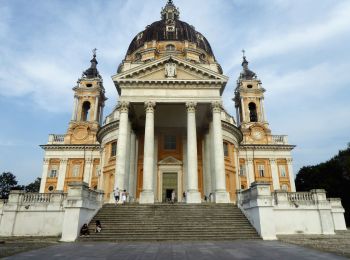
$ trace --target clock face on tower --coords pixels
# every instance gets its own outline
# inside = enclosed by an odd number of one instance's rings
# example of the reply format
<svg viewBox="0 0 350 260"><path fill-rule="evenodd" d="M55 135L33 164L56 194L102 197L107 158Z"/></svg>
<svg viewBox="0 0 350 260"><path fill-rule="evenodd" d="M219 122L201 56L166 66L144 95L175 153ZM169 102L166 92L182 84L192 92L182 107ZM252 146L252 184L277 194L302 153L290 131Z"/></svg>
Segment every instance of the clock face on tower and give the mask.
<svg viewBox="0 0 350 260"><path fill-rule="evenodd" d="M265 135L263 130L259 128L255 128L253 129L252 130L251 135L253 139L258 140L259 140L263 139L264 135Z"/></svg>

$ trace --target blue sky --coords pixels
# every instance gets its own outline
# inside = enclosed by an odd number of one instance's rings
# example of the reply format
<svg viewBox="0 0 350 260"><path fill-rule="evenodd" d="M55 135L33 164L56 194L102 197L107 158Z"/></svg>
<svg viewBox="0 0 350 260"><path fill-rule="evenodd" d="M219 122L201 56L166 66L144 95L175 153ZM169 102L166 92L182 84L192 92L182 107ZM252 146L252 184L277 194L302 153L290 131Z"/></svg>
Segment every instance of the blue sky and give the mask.
<svg viewBox="0 0 350 260"><path fill-rule="evenodd" d="M293 154L295 171L305 165L315 164L330 158L340 149L344 149L350 140L350 46L350 0L305 0L301 1L283 0L174 0L181 13L181 19L189 23L206 36L211 44L217 59L230 79L223 96L225 106L231 114L235 115L232 99L236 80L241 69L241 49L245 49L252 70L257 73L267 91L265 97L265 109L273 134L288 134L290 143L298 145ZM133 37L147 25L160 18L160 8L165 5L166 0L74 0L0 0L0 172L12 171L23 185L41 175L43 152L38 145L46 143L49 133L64 134L71 116L73 97L72 89L83 71L88 67L92 49L96 47L98 51L99 70L103 77L108 99L105 115L111 111L118 98L111 79L125 55L128 46Z"/></svg>

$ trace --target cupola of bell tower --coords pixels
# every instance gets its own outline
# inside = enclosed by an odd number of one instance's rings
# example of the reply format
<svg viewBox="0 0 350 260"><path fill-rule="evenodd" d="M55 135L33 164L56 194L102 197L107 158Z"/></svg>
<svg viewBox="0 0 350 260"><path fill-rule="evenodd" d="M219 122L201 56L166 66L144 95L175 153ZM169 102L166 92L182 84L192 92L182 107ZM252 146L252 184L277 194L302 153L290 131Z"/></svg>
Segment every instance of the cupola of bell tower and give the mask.
<svg viewBox="0 0 350 260"><path fill-rule="evenodd" d="M106 99L105 95L105 91L102 78L99 73L97 68L96 49L94 49L90 67L84 71L81 78L77 81L77 85L73 88L74 94L74 101L72 117L66 137L64 142L71 144L92 144L96 142L96 134L99 128L102 124L103 116L103 110Z"/></svg>
<svg viewBox="0 0 350 260"><path fill-rule="evenodd" d="M248 65L249 63L245 55L245 51L243 51L242 71L237 82L237 86L235 92L235 98L234 98L237 116L237 122L242 131L245 136L249 136L254 140L262 140L264 136L268 135L271 133L266 117L264 107L264 94L265 90L262 86L261 82L253 71L249 69Z"/></svg>

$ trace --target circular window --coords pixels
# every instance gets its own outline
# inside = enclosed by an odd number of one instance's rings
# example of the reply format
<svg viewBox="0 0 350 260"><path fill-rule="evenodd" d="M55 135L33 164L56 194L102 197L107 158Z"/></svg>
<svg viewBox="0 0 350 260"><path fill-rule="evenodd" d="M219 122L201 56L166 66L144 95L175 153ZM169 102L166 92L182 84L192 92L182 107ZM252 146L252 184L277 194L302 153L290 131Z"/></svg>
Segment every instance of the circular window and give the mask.
<svg viewBox="0 0 350 260"><path fill-rule="evenodd" d="M54 189L54 186L49 186L48 189L51 193Z"/></svg>
<svg viewBox="0 0 350 260"><path fill-rule="evenodd" d="M90 88L91 86L92 88L92 84L86 84L86 87Z"/></svg>
<svg viewBox="0 0 350 260"><path fill-rule="evenodd" d="M250 89L254 87L251 85L247 85L247 89L248 88Z"/></svg>

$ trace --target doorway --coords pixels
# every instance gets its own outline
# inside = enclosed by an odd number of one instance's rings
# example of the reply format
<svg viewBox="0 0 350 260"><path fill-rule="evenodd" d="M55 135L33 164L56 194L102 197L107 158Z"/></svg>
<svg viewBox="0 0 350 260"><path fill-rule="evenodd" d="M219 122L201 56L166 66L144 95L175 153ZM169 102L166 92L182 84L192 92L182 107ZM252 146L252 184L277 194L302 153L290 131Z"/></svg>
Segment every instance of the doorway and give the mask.
<svg viewBox="0 0 350 260"><path fill-rule="evenodd" d="M162 194L162 202L165 203L170 202L171 200L171 195L174 190L175 194L176 198L178 195L177 193L178 189L178 178L177 173L163 173L163 177Z"/></svg>

